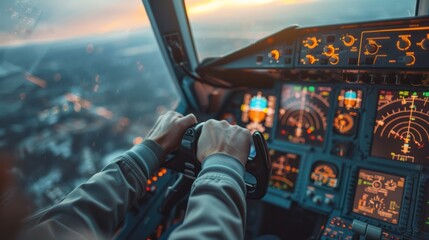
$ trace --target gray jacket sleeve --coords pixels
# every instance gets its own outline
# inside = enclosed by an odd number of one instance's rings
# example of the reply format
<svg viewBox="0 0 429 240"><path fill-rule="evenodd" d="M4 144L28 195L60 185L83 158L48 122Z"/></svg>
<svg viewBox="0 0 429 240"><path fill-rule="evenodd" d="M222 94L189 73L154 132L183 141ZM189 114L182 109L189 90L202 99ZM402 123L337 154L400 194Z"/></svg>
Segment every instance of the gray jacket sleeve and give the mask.
<svg viewBox="0 0 429 240"><path fill-rule="evenodd" d="M170 239L244 239L246 212L245 191L245 184L243 179L244 173L244 167L238 160L228 155L218 153L210 156L203 162L202 170L192 186L185 218L183 224L170 234Z"/></svg>
<svg viewBox="0 0 429 240"><path fill-rule="evenodd" d="M81 185L74 190L62 201L44 212L42 216L38 218L36 225L24 233L24 238L33 239L103 239L112 237L117 229L118 226L123 220L127 211L144 195L144 191L147 180L159 167L166 155L162 148L156 143L147 139L142 144L135 146L111 163L85 183Z"/></svg>

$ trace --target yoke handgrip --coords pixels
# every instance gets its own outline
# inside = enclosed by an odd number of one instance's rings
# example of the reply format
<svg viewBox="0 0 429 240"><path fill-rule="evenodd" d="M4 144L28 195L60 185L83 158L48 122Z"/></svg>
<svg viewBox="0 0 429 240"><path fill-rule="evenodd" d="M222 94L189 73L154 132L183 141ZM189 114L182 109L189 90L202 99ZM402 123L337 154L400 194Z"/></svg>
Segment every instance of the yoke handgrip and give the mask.
<svg viewBox="0 0 429 240"><path fill-rule="evenodd" d="M271 160L268 152L268 148L265 140L261 132L255 131L252 136L255 149L256 153L255 157L251 158L247 161L246 167L246 171L252 175L256 178L256 185L250 185L246 182L247 188L247 198L254 199L260 199L265 196L267 191L271 173Z"/></svg>
<svg viewBox="0 0 429 240"><path fill-rule="evenodd" d="M250 181L245 178L245 180L247 191L247 198L254 199L260 199L266 194L268 187L271 171L271 161L266 142L261 132L255 131L252 136L254 146L256 153L254 157L249 159L246 165L246 174L252 175L255 181ZM204 123L200 123L187 129L181 141L181 145L176 153L170 159L165 162L164 167L180 172L186 175L188 178L195 179L201 170L201 165L197 158L197 145Z"/></svg>

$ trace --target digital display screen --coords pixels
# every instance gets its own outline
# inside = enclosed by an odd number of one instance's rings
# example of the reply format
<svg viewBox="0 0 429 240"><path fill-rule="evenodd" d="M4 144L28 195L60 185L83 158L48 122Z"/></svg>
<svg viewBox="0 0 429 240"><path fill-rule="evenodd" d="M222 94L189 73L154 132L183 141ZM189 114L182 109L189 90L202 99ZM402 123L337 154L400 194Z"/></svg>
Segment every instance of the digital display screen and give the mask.
<svg viewBox="0 0 429 240"><path fill-rule="evenodd" d="M241 112L241 117L240 119L243 127L247 128L250 132L259 131L264 134L265 139L269 138L269 130L272 128L274 120L276 105L276 96L265 96L260 90L256 94L246 93L243 97L243 101L240 108Z"/></svg>
<svg viewBox="0 0 429 240"><path fill-rule="evenodd" d="M272 163L272 170L270 182L270 186L277 189L292 192L294 191L296 183L300 169L300 156L296 154L290 153L281 152L272 150L270 152Z"/></svg>
<svg viewBox="0 0 429 240"><path fill-rule="evenodd" d="M323 86L311 86L287 85L283 85L281 93L281 99L279 109L279 120L277 130L277 137L281 140L289 141L294 143L307 144L315 146L322 146L324 141L327 125L327 118L329 106L329 98L332 88Z"/></svg>
<svg viewBox="0 0 429 240"><path fill-rule="evenodd" d="M353 212L387 222L393 224L398 224L405 183L405 178L402 177L364 169L360 169L357 182L353 207Z"/></svg>
<svg viewBox="0 0 429 240"><path fill-rule="evenodd" d="M429 141L429 92L385 90L381 90L379 94L375 124L373 132L373 140L371 154L372 156L419 164L429 164L429 149L428 145Z"/></svg>
<svg viewBox="0 0 429 240"><path fill-rule="evenodd" d="M338 170L336 166L330 163L324 162L325 161L320 161L313 164L312 169L310 176L310 179L312 183L316 186L320 186L330 188L334 188L338 187L339 183L338 178Z"/></svg>
<svg viewBox="0 0 429 240"><path fill-rule="evenodd" d="M356 109L360 109L362 104L362 94L363 96L362 90L344 89L342 89L338 97L338 107L348 109L346 110Z"/></svg>

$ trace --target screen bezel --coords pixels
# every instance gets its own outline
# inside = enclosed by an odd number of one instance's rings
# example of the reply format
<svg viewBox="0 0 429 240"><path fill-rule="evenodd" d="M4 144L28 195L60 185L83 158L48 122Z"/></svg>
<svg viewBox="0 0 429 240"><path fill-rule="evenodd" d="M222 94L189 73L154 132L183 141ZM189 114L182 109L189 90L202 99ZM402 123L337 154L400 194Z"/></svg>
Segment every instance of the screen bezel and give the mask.
<svg viewBox="0 0 429 240"><path fill-rule="evenodd" d="M357 173L357 177L354 191L354 195L352 208L352 212L359 215L375 219L382 222L390 224L397 225L399 224L399 220L401 216L404 196L405 188L406 183L404 182L404 184L402 192L400 199L398 199L398 201L400 200L400 210L398 215L396 219L398 223L393 223L374 216L369 215L365 215L361 213L357 212L354 211L355 206L355 202L357 195L356 193L358 189L358 185L357 184L359 180L359 175L360 173L365 171L366 172L371 171L369 172L374 172L381 175L388 175L399 178L404 178L405 182L405 177L403 176L398 175L394 174L390 174L382 171L376 171L366 168L359 168L358 172Z"/></svg>
<svg viewBox="0 0 429 240"><path fill-rule="evenodd" d="M392 168L387 171L381 166L377 166L373 165L369 166L366 164L358 164L353 167L350 173L349 185L346 198L346 204L344 210L349 217L362 221L366 222L369 224L376 225L387 229L391 229L397 232L404 233L407 229L407 223L409 216L408 212L410 212L414 181L412 177L416 175L416 172L408 169ZM403 177L405 178L404 191L402 196L401 207L399 215L398 224L394 224L381 220L353 212L353 208L355 195L358 179L358 174L360 169L378 172L391 175Z"/></svg>
<svg viewBox="0 0 429 240"><path fill-rule="evenodd" d="M378 103L380 98L381 92L382 91L389 91L398 92L403 91L397 88L388 87L384 87L380 86L377 90L375 94L374 114L370 117L372 117L372 122L373 126L371 129L371 143L368 149L368 156L379 159L384 159L395 162L408 164L415 165L422 165L429 166L429 160L428 163L415 163L397 160L381 156L379 156L373 155L373 151L374 145L375 136L374 131L376 126L377 116L379 112L378 109ZM406 88L407 91L413 91L422 93L424 90L417 88L413 87L415 88Z"/></svg>
<svg viewBox="0 0 429 240"><path fill-rule="evenodd" d="M273 190L282 192L290 194L292 194L296 192L300 177L302 175L303 169L303 156L300 154L289 151L280 150L276 150L273 148L271 149L277 153L275 154L283 155L292 154L297 156L297 159L299 163L298 166L299 171L297 174L297 176L294 183L295 184L293 189L292 191L279 189L269 184L269 188L273 189ZM270 180L271 182L271 178L270 176ZM271 158L271 153L270 156ZM272 162L273 164L273 161ZM271 175L272 177L272 174Z"/></svg>

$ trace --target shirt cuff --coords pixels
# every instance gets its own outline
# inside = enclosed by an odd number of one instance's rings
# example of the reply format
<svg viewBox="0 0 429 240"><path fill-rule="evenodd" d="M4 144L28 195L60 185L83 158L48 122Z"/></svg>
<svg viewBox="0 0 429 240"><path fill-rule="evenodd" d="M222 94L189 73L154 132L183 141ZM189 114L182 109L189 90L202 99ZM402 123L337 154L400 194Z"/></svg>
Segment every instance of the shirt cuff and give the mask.
<svg viewBox="0 0 429 240"><path fill-rule="evenodd" d="M143 141L143 143L136 145L125 153L134 159L141 168L144 173L148 176L152 175L164 162L167 154L166 153L159 144L152 140L147 139Z"/></svg>
<svg viewBox="0 0 429 240"><path fill-rule="evenodd" d="M245 171L243 164L237 159L234 157L230 155L223 153L216 153L209 156L204 160L202 165L202 169L205 169L214 166L219 166L226 167L234 171L240 175L242 177L244 177Z"/></svg>

